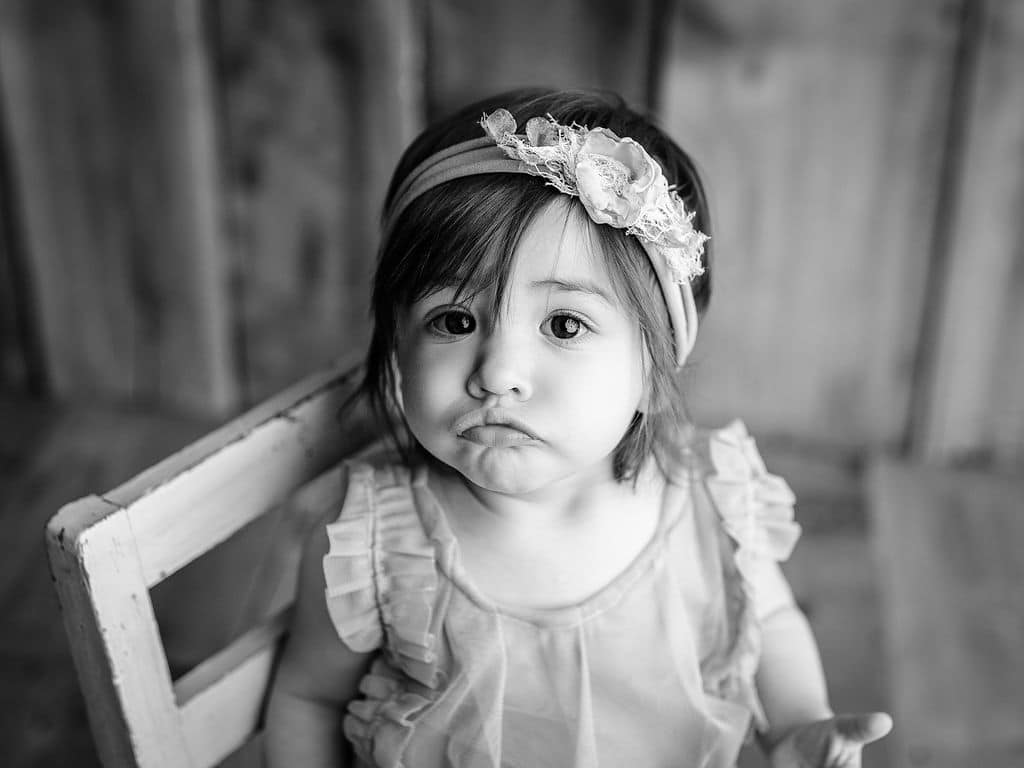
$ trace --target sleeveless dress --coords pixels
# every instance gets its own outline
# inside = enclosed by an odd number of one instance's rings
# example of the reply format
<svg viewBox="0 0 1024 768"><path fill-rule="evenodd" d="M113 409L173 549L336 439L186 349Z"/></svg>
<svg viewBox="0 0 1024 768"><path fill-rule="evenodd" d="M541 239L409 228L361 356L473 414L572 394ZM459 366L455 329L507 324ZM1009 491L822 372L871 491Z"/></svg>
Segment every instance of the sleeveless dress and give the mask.
<svg viewBox="0 0 1024 768"><path fill-rule="evenodd" d="M387 456L349 462L349 486L339 518L327 527L331 547L323 562L328 610L340 637L352 650L378 652L344 718L344 729L361 765L382 768L594 768L604 766L723 768L733 765L751 724L765 725L753 681L761 646L756 611L756 574L762 565L787 558L800 532L792 517L793 494L783 480L768 473L743 425L735 421L724 429L698 433L687 452L687 463L669 483L656 533L628 568L596 594L571 607L526 612L497 606L476 589L460 566L458 546L441 507L426 483L427 467L408 468Z"/></svg>

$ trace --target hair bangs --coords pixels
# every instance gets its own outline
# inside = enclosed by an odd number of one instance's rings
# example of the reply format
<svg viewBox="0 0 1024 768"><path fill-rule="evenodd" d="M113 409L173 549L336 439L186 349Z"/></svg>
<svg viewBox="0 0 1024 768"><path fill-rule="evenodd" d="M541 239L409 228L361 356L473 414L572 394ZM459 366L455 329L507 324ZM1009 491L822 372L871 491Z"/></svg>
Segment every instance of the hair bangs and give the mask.
<svg viewBox="0 0 1024 768"><path fill-rule="evenodd" d="M536 178L525 176L491 175L455 180L414 201L403 215L400 231L405 232L384 245L393 265L392 280L383 290L401 304L408 305L440 290L453 289L459 301L494 287L499 304L503 299L508 276L512 269L515 250L523 233L541 209L558 194Z"/></svg>

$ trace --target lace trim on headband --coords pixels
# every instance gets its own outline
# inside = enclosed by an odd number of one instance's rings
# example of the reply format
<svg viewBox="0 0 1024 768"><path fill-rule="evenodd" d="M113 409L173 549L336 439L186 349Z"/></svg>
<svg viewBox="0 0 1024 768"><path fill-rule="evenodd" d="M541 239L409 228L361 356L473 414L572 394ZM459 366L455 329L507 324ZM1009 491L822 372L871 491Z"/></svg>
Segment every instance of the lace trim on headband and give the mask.
<svg viewBox="0 0 1024 768"><path fill-rule="evenodd" d="M509 157L521 161L524 172L541 177L562 193L579 198L590 216L597 223L610 225L655 246L663 256L673 283L687 283L704 272L701 259L708 236L694 228L692 222L695 212L688 212L676 191L669 186L658 163L633 139L620 137L606 128L589 129L578 124L562 125L549 116L531 118L525 125L524 134L516 135L517 122L508 110L499 109L482 117L481 125L486 133Z"/></svg>

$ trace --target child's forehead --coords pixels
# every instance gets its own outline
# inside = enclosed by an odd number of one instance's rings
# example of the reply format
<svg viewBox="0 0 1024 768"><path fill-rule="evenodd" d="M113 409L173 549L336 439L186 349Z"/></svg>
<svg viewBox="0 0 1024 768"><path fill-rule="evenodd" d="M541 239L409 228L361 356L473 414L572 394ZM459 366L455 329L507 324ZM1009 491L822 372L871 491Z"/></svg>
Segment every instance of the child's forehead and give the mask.
<svg viewBox="0 0 1024 768"><path fill-rule="evenodd" d="M577 291L596 295L612 304L617 304L616 293L599 240L594 235L588 220L578 215L568 206L553 204L543 208L524 231L508 263L507 282L523 289Z"/></svg>
<svg viewBox="0 0 1024 768"><path fill-rule="evenodd" d="M468 297L500 287L499 292L504 295L511 287L542 289L580 287L586 292L596 293L616 303L613 280L606 265L606 258L600 240L587 216L557 197L538 211L524 228L510 252L496 249L459 267L453 263L435 275L420 297L452 292L463 297Z"/></svg>
<svg viewBox="0 0 1024 768"><path fill-rule="evenodd" d="M524 231L513 256L512 269L528 271L531 276L547 274L553 277L588 277L608 282L609 278L600 245L586 217L577 215L569 205L550 204L541 210Z"/></svg>

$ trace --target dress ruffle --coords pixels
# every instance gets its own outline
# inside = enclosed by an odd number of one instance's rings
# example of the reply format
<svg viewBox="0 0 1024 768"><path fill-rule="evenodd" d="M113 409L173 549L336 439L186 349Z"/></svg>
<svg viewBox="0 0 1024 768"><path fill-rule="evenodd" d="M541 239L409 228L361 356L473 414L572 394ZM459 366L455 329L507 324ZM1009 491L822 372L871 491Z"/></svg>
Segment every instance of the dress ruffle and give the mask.
<svg viewBox="0 0 1024 768"><path fill-rule="evenodd" d="M437 668L435 635L432 630L435 599L438 587L434 547L425 534L414 505L411 486L405 469L399 467L378 471L365 464L350 464L348 489L341 517L327 526L330 548L323 561L328 611L341 639L354 651L367 652L384 647L408 676L428 687L434 687Z"/></svg>
<svg viewBox="0 0 1024 768"><path fill-rule="evenodd" d="M754 442L741 421L735 421L726 427L712 433L708 442L713 473L707 480L707 486L727 532L737 545L737 564L742 574L749 580L751 565L764 556L776 561L787 560L800 534L800 527L793 521L795 496L783 478L768 473Z"/></svg>
<svg viewBox="0 0 1024 768"><path fill-rule="evenodd" d="M755 566L766 558L776 562L788 559L800 534L800 526L794 522L795 495L782 478L768 473L754 442L743 423L738 420L709 434L708 447L711 470L704 482L725 530L735 547L732 558L724 558L728 621L734 633L727 651L709 664L703 671L706 692L740 703L753 713L756 726L763 731L767 723L756 689L754 680L761 653L761 635L755 608Z"/></svg>
<svg viewBox="0 0 1024 768"><path fill-rule="evenodd" d="M383 647L390 663L378 660L359 685L364 697L351 702L342 727L362 761L384 768L401 768L401 757L412 734L415 716L431 704L430 691L438 685L438 663L433 626L438 581L433 543L426 536L415 508L407 469L398 466L377 470L366 464L350 463L348 489L340 518L327 526L330 548L323 561L328 612L341 639L355 652L369 652ZM387 674L393 667L423 686L423 696Z"/></svg>
<svg viewBox="0 0 1024 768"><path fill-rule="evenodd" d="M416 715L431 703L430 699L417 693L404 690L398 681L384 675L371 673L364 676L359 688L366 698L351 701L343 725L345 734L362 760L379 768L401 768L401 758L412 735L413 722Z"/></svg>

